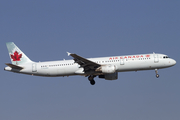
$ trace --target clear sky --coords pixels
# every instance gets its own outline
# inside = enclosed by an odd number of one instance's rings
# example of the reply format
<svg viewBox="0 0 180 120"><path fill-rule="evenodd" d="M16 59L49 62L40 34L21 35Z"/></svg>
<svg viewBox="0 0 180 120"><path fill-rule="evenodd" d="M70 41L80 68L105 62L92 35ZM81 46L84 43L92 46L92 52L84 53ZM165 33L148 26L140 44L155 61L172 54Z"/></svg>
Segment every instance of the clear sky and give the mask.
<svg viewBox="0 0 180 120"><path fill-rule="evenodd" d="M180 52L180 0L152 0L148 1L142 0L73 0L2 0L0 3L0 56L0 119L3 120L92 120L180 120L180 78L179 70ZM166 54L177 61L176 65L170 68L159 70L160 78L155 78L155 71L124 72L118 74L119 78L115 81L111 81L95 78L97 84L92 87L86 77L79 76L67 77L58 77L50 78L11 73L4 70L5 64L10 62L10 60L5 43L13 41L32 61L44 61L68 59L73 59L65 53L68 51L84 57L98 57L118 55L123 55L149 53L153 52Z"/></svg>

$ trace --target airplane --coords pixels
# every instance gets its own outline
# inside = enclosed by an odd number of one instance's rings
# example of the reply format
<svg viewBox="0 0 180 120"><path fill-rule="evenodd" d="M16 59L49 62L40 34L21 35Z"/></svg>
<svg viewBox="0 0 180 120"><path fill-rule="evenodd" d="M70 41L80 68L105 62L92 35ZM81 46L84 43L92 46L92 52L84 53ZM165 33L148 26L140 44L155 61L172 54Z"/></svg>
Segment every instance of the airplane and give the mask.
<svg viewBox="0 0 180 120"><path fill-rule="evenodd" d="M159 78L158 69L161 69L170 67L175 65L176 61L175 60L168 57L167 55L163 54L151 53L153 54L140 54L134 55L114 56L109 57L89 58L84 58L76 54L74 54L67 52L68 56L70 56L74 59L70 60L53 61L43 62L35 62L30 60L13 42L8 42L6 43L9 54L11 61L11 63L4 63L8 66L3 69L6 71L25 74L29 75L40 76L49 77L68 76L79 75L87 77L90 82L91 86L92 85L96 84L94 79L97 75L100 78L107 80L117 80L118 78L118 72L134 71L149 70L155 70L156 76L158 78Z"/></svg>

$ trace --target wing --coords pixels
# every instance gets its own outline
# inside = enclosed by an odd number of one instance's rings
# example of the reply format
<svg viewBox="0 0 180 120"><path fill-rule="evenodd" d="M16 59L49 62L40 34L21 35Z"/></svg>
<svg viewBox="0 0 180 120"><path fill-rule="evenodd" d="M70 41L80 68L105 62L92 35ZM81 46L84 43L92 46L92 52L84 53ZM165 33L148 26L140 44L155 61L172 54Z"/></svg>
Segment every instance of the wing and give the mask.
<svg viewBox="0 0 180 120"><path fill-rule="evenodd" d="M78 63L80 66L81 67L85 68L84 69L84 73L85 72L95 71L95 69L101 66L101 65L87 59L82 57L75 54L74 54L67 52L69 57L69 54L71 56L75 59L72 59L76 62L74 63Z"/></svg>

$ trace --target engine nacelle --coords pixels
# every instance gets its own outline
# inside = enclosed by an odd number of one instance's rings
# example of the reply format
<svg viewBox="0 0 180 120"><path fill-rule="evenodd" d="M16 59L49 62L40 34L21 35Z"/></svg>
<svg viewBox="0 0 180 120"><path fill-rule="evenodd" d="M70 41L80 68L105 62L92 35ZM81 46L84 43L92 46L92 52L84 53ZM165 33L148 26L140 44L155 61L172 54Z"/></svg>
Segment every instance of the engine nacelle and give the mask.
<svg viewBox="0 0 180 120"><path fill-rule="evenodd" d="M110 74L111 73L115 73L116 71L116 67L113 65L103 65L105 66L101 66L95 70L98 71L99 71L106 74L106 73Z"/></svg>
<svg viewBox="0 0 180 120"><path fill-rule="evenodd" d="M116 71L115 73L102 75L99 75L99 78L103 78L107 80L114 80L118 79L118 73Z"/></svg>

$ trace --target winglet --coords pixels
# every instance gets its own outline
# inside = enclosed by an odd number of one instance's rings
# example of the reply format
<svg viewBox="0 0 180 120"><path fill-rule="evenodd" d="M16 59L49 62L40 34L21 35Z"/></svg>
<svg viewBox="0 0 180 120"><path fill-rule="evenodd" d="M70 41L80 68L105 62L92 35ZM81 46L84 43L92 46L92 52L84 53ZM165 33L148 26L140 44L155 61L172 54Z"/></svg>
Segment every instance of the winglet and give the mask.
<svg viewBox="0 0 180 120"><path fill-rule="evenodd" d="M67 53L69 57L70 55L72 54L68 52Z"/></svg>

